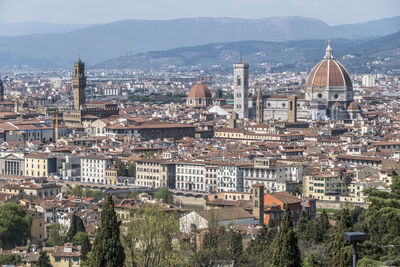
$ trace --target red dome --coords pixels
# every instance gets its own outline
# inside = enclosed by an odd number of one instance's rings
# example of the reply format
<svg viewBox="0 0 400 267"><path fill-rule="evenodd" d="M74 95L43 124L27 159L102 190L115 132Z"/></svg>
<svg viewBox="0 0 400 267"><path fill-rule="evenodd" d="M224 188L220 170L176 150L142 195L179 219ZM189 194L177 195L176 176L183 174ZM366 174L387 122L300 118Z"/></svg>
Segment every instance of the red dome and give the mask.
<svg viewBox="0 0 400 267"><path fill-rule="evenodd" d="M212 96L210 91L206 85L202 84L195 84L190 90L188 96L190 98L211 98Z"/></svg>
<svg viewBox="0 0 400 267"><path fill-rule="evenodd" d="M331 86L352 87L352 83L349 75L345 68L341 64L335 60L323 60L316 65L308 77L306 84L307 87L327 87Z"/></svg>
<svg viewBox="0 0 400 267"><path fill-rule="evenodd" d="M354 102L356 101L352 102L351 102L347 109L347 110L352 111L359 111L360 109L358 102Z"/></svg>
<svg viewBox="0 0 400 267"><path fill-rule="evenodd" d="M311 72L307 79L306 86L307 88L316 87L343 87L352 88L352 82L350 76L345 68L339 62L335 60L332 54L332 49L328 41L328 46L326 50L326 54L323 60L318 63Z"/></svg>

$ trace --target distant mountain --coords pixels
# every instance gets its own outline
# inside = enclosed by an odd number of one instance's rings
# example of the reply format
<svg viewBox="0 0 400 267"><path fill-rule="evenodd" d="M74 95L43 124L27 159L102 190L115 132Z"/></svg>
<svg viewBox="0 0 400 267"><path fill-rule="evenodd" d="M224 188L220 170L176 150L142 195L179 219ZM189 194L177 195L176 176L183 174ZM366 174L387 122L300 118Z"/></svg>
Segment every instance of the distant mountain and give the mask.
<svg viewBox="0 0 400 267"><path fill-rule="evenodd" d="M256 41L245 41L225 43L215 43L199 46L180 48L162 51L153 51L120 57L102 62L92 67L107 69L152 68L165 67L173 65L178 66L198 65L209 66L216 65L225 66L230 69L233 63L239 61L241 55L254 69L258 66L265 65L273 66L276 71L293 70L308 70L317 62L323 58L327 44L326 40L302 40L300 41L272 42ZM332 44L334 51L334 56L344 63L348 69L360 72L367 70L366 61L378 60L384 56L386 61L384 65L395 67L394 63L399 61L398 55L400 51L400 32L368 41L353 40L345 39L333 39Z"/></svg>
<svg viewBox="0 0 400 267"><path fill-rule="evenodd" d="M343 62L351 67L353 71L361 73L374 71L391 72L400 74L400 31L389 35L365 42L353 47L346 52L352 56L344 58Z"/></svg>
<svg viewBox="0 0 400 267"><path fill-rule="evenodd" d="M248 40L254 40L270 42L282 42L290 40L327 39L341 38L356 39L369 39L373 36L382 36L400 30L400 17L348 25L332 26L315 19L293 16L295 17L278 17L262 19L210 18L196 18L159 21L143 20L126 20L83 28L64 33L50 34L40 34L10 37L0 37L0 67L19 65L26 65L41 68L69 67L79 54L88 65L95 64L111 58L155 50L165 50L179 47L196 46L220 42L236 42Z"/></svg>
<svg viewBox="0 0 400 267"><path fill-rule="evenodd" d="M40 22L24 22L20 23L0 23L0 36L17 36L39 34L62 33L66 33L75 30L92 26L91 24L59 24Z"/></svg>

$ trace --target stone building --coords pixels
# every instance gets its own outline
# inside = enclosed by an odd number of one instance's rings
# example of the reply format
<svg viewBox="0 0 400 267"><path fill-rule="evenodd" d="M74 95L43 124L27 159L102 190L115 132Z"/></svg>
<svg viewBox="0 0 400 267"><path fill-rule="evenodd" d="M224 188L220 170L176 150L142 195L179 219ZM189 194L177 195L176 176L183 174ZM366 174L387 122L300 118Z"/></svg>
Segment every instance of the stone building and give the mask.
<svg viewBox="0 0 400 267"><path fill-rule="evenodd" d="M329 40L324 58L317 64L310 73L307 79L305 91L305 96L269 95L263 95L261 102L259 94L248 97L248 64L244 63L234 64L234 85L235 111L239 116L240 119L247 118L255 120L258 122L274 119L279 120L286 120L290 122L295 122L299 119L304 120L334 120L338 121L349 120L358 120L361 114L361 110L358 103L353 102L354 93L351 78L345 67L334 58L332 48ZM260 106L263 106L262 118L260 118ZM246 107L242 108L245 104L246 102Z"/></svg>
<svg viewBox="0 0 400 267"><path fill-rule="evenodd" d="M188 107L199 108L203 108L211 105L212 103L212 95L210 91L206 85L199 83L193 86L189 92L187 97L186 104Z"/></svg>
<svg viewBox="0 0 400 267"><path fill-rule="evenodd" d="M106 171L112 163L112 159L110 157L101 155L88 155L81 158L81 181L84 182L92 183L105 184L106 180Z"/></svg>
<svg viewBox="0 0 400 267"><path fill-rule="evenodd" d="M162 159L157 159L149 158L147 159L143 159L136 161L136 177L135 184L142 187L157 188L164 187L175 188L175 180L176 176L175 165L173 162Z"/></svg>
<svg viewBox="0 0 400 267"><path fill-rule="evenodd" d="M25 155L25 176L34 177L48 177L52 174L55 174L57 171L57 158L52 155L48 153L30 153Z"/></svg>
<svg viewBox="0 0 400 267"><path fill-rule="evenodd" d="M249 72L248 74L249 68L249 64L241 62L234 64L234 85L233 83L234 91L234 110L236 114L238 114L239 119L248 118L249 114L248 103L248 96L249 96L248 92Z"/></svg>
<svg viewBox="0 0 400 267"><path fill-rule="evenodd" d="M25 162L24 153L22 152L1 152L0 155L0 171L1 175L23 176L25 173Z"/></svg>
<svg viewBox="0 0 400 267"><path fill-rule="evenodd" d="M86 87L85 64L79 57L78 60L74 65L74 72L72 80L73 93L74 99L74 105L73 109L65 111L63 114L63 119L66 125L71 126L80 126L87 116L95 116L99 118L106 118L115 115L119 115L119 108L117 103L99 102L94 102L86 103L85 89Z"/></svg>

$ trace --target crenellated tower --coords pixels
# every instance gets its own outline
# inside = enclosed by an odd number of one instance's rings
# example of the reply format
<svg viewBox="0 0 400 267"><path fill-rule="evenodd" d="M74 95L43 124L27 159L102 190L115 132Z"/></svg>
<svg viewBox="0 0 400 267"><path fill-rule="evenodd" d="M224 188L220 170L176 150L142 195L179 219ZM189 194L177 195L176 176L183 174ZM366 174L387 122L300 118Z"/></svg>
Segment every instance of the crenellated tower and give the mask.
<svg viewBox="0 0 400 267"><path fill-rule="evenodd" d="M74 97L74 109L76 110L80 110L81 108L85 103L85 91L86 85L85 66L84 62L81 61L80 57L79 57L77 62L74 63L74 72L72 80L73 93Z"/></svg>

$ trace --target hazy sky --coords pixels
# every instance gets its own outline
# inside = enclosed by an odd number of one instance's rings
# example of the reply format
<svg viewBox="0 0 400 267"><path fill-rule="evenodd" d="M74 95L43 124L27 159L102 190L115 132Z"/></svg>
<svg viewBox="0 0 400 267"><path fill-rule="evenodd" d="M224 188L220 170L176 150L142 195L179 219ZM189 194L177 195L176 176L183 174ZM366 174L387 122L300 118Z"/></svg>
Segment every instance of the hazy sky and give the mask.
<svg viewBox="0 0 400 267"><path fill-rule="evenodd" d="M317 18L331 25L359 22L400 15L400 0L0 0L0 23L9 22L21 22L34 21L60 23L99 23L110 22L123 19L165 19L195 17L226 17L249 18L261 18L275 16L287 16L296 15Z"/></svg>

